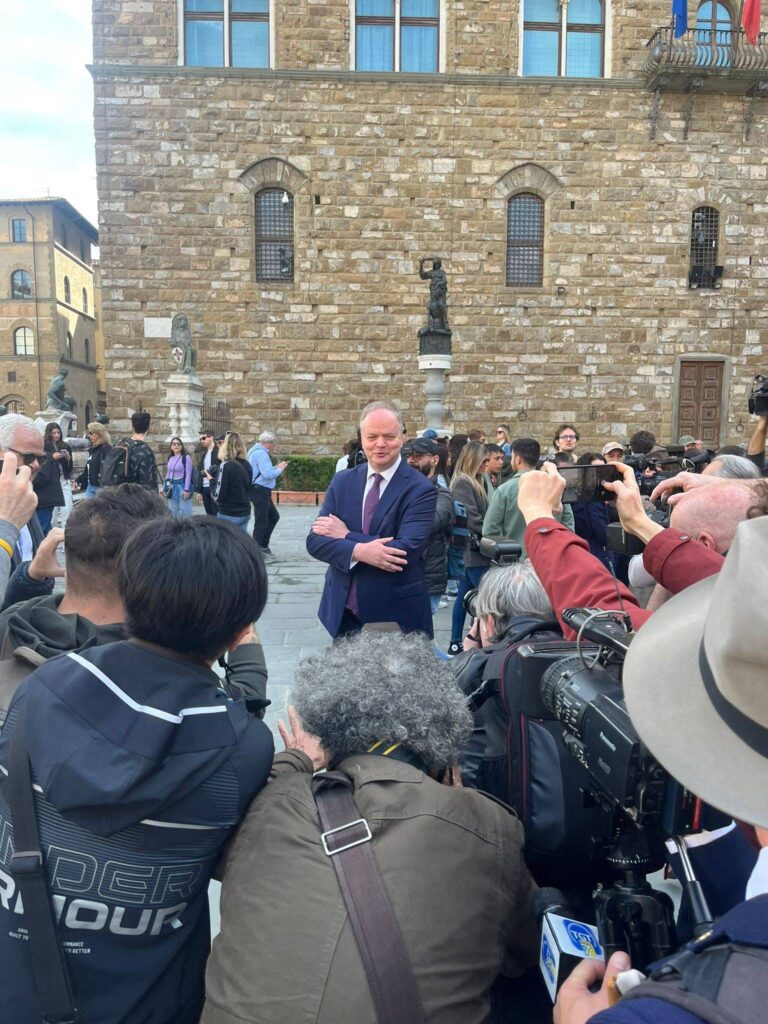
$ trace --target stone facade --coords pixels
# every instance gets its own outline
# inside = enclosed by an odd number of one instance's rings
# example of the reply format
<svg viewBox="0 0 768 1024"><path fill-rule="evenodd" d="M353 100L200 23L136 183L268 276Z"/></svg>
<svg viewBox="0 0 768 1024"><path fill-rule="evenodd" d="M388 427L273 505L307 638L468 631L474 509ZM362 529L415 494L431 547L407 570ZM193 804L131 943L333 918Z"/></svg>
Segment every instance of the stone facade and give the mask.
<svg viewBox="0 0 768 1024"><path fill-rule="evenodd" d="M284 451L333 453L354 428L356 410L373 398L388 396L402 403L411 432L422 427L424 380L417 367L417 330L424 323L428 289L418 278L418 257L440 254L448 277L454 365L445 391L450 422L456 430L511 422L514 432L548 438L557 422L575 421L590 445L649 426L664 440L676 439L680 360L709 357L725 364L721 443L744 440L751 431L745 398L753 373L768 370L763 350L768 311L768 209L765 108L721 77L693 95L669 85L659 96L646 88L647 41L669 17L668 7L642 0L608 12L605 79L520 78L520 13L517 0L443 3L444 73L425 75L350 72L349 3L275 2L273 70L180 67L176 0L94 0L95 119L101 232L102 295L110 409L119 421L140 405L162 418L163 383L170 371L167 340L146 336L145 321L187 312L198 352L198 373L209 394L230 402L234 424L249 438L266 427L280 432ZM256 281L254 194L270 184L293 194L296 272L292 283ZM543 286L535 288L506 287L506 201L520 191L533 191L545 201ZM692 211L702 204L718 209L722 289L688 289Z"/></svg>
<svg viewBox="0 0 768 1024"><path fill-rule="evenodd" d="M91 244L98 242L98 233L69 203L60 199L0 201L0 402L29 416L45 407L50 381L61 365L68 369L67 394L75 400L79 426L83 425L88 408L94 413L105 406L104 353L96 334L94 273L91 264ZM25 270L30 276L31 294L22 298L12 298L11 276L15 270ZM32 330L32 353L21 355L15 351L14 334L20 326ZM26 241L13 241L12 221L23 222Z"/></svg>

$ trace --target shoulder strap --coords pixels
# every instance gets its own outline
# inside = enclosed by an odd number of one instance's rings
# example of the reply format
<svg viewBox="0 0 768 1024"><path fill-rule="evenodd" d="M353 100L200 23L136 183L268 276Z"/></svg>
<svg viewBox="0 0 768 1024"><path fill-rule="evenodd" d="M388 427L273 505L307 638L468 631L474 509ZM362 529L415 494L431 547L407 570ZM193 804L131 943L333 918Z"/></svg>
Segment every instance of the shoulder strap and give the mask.
<svg viewBox="0 0 768 1024"><path fill-rule="evenodd" d="M28 931L28 945L35 991L40 1002L41 1020L45 1024L74 1024L81 1020L79 1011L75 1008L69 974L57 931L45 875L45 870L39 837L31 770L26 742L26 703L22 703L11 740L8 794L14 833L14 852L11 858L11 872L22 895L25 925Z"/></svg>
<svg viewBox="0 0 768 1024"><path fill-rule="evenodd" d="M324 831L322 837L323 847L334 868L366 974L379 1024L426 1024L411 963L370 844L372 839L370 827L360 814L352 794L352 780L340 770L317 774L312 781L312 790Z"/></svg>

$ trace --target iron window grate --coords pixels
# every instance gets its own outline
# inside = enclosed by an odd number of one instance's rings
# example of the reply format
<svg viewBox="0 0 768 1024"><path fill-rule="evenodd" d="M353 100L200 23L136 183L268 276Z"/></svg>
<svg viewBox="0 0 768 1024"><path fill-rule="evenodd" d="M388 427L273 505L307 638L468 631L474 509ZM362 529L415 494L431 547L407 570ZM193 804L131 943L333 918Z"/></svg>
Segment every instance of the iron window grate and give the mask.
<svg viewBox="0 0 768 1024"><path fill-rule="evenodd" d="M718 288L723 269L718 264L719 211L711 206L700 206L692 212L691 229L689 288Z"/></svg>
<svg viewBox="0 0 768 1024"><path fill-rule="evenodd" d="M270 188L260 191L255 198L256 236L256 253L257 279L264 281L293 281L294 246L293 241L293 197L284 189Z"/></svg>
<svg viewBox="0 0 768 1024"><path fill-rule="evenodd" d="M543 256L544 204L542 199L534 194L525 193L510 197L508 203L506 280L507 286L523 286L534 287L541 286L543 282Z"/></svg>

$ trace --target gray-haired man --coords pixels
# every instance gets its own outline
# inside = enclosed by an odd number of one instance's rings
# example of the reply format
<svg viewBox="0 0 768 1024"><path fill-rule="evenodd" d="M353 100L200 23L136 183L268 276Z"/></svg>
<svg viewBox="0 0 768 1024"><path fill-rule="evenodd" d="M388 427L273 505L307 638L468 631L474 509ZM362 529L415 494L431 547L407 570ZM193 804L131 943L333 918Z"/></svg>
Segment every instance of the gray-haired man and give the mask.
<svg viewBox="0 0 768 1024"><path fill-rule="evenodd" d="M272 494L276 481L287 465L287 461L281 461L276 465L272 465L271 454L277 448L277 437L273 432L265 431L259 435L258 442L252 446L248 453L247 457L252 469L251 501L254 515L253 537L261 548L263 555L270 560L273 556L269 546L271 537L280 517L276 507L272 500Z"/></svg>

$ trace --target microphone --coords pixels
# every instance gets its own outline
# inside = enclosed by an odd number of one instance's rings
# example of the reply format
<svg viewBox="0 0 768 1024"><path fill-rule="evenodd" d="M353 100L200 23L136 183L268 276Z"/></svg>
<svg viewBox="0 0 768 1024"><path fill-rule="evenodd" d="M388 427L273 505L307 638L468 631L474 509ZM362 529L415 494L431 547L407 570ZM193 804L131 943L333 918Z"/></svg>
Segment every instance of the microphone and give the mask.
<svg viewBox="0 0 768 1024"><path fill-rule="evenodd" d="M532 905L537 922L542 928L539 967L553 1004L560 986L580 961L587 958L604 960L604 953L595 927L573 919L569 910L566 897L557 888L542 888L534 897Z"/></svg>

